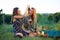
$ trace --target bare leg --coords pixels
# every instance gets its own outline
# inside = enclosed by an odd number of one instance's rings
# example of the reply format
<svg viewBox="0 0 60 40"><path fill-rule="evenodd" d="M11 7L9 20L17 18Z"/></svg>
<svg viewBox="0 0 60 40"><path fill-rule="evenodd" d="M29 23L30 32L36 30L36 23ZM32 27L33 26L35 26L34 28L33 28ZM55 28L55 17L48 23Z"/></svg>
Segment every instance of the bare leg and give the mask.
<svg viewBox="0 0 60 40"><path fill-rule="evenodd" d="M33 32L32 31L29 35L30 37L34 37L37 36L37 33Z"/></svg>
<svg viewBox="0 0 60 40"><path fill-rule="evenodd" d="M16 33L17 36L22 37L23 37L23 34L21 33Z"/></svg>

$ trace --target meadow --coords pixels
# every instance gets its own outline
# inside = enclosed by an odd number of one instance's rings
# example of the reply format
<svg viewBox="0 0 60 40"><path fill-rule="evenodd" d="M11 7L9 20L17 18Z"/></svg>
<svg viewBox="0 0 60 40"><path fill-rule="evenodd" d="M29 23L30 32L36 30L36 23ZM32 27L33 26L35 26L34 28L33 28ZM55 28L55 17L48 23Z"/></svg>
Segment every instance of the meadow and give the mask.
<svg viewBox="0 0 60 40"><path fill-rule="evenodd" d="M58 39L57 39L54 37L39 37L41 36L37 37L32 37L24 36L23 38L15 37L14 38L14 34L12 30L13 30L13 25L11 24L3 23L5 24L0 24L0 40L60 40L60 38ZM39 29L39 32L41 27L41 26L48 27L49 27L49 30L57 30L55 31L60 30L60 21L57 23L56 23L49 21L47 16L49 15L42 15L44 16L38 15L37 18L38 19L37 22L38 22L37 25Z"/></svg>
<svg viewBox="0 0 60 40"><path fill-rule="evenodd" d="M16 37L14 37L14 35L12 31L12 25L2 24L4 25L0 25L0 40L54 40L54 38L48 38L44 37L46 38L42 37L30 37L26 36L22 38Z"/></svg>

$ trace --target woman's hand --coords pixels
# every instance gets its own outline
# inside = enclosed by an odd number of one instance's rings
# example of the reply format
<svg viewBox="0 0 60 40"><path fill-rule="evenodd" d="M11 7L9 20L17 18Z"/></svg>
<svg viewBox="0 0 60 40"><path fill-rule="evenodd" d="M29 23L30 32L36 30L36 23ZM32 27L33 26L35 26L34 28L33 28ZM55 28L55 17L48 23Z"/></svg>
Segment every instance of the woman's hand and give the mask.
<svg viewBox="0 0 60 40"><path fill-rule="evenodd" d="M27 16L28 12L28 8L30 8L30 5L27 5L27 7L25 11L24 16Z"/></svg>
<svg viewBox="0 0 60 40"><path fill-rule="evenodd" d="M27 8L30 8L30 5L27 5Z"/></svg>

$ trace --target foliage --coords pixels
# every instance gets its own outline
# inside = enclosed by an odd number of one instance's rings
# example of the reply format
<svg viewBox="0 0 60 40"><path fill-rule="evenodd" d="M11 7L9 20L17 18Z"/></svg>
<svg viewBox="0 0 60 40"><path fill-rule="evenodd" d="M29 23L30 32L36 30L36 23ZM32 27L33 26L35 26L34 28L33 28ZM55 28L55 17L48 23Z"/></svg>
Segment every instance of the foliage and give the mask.
<svg viewBox="0 0 60 40"><path fill-rule="evenodd" d="M2 15L0 13L0 24L2 24Z"/></svg>
<svg viewBox="0 0 60 40"><path fill-rule="evenodd" d="M60 30L60 21L54 25L54 29L56 30Z"/></svg>
<svg viewBox="0 0 60 40"><path fill-rule="evenodd" d="M0 11L0 15L3 10L2 8Z"/></svg>
<svg viewBox="0 0 60 40"><path fill-rule="evenodd" d="M0 25L0 40L54 40L54 38L44 37L30 37L26 36L22 38L16 37L14 37L13 32L8 31L11 30L13 28L12 25L3 24L5 25Z"/></svg>
<svg viewBox="0 0 60 40"><path fill-rule="evenodd" d="M39 26L42 16L42 14L41 16L38 12L37 15L37 23Z"/></svg>
<svg viewBox="0 0 60 40"><path fill-rule="evenodd" d="M51 14L48 16L48 20L52 22L52 20L55 24L56 23L60 20L60 12L55 12L57 13Z"/></svg>
<svg viewBox="0 0 60 40"><path fill-rule="evenodd" d="M7 15L9 14L5 15L5 23L10 24L11 18L12 15Z"/></svg>

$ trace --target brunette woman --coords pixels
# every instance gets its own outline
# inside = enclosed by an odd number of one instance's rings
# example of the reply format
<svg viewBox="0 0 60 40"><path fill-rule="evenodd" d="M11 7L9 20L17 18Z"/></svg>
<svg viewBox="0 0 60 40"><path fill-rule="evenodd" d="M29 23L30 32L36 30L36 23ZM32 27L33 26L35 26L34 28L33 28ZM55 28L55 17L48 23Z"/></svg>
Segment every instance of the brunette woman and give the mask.
<svg viewBox="0 0 60 40"><path fill-rule="evenodd" d="M18 7L16 7L13 9L13 30L14 30L14 34L19 36L22 37L28 34L28 32L24 30L23 26L22 27L23 23L22 23L22 18L24 18L26 15L27 14L27 8L23 16L22 16ZM28 7L27 7L28 8Z"/></svg>

